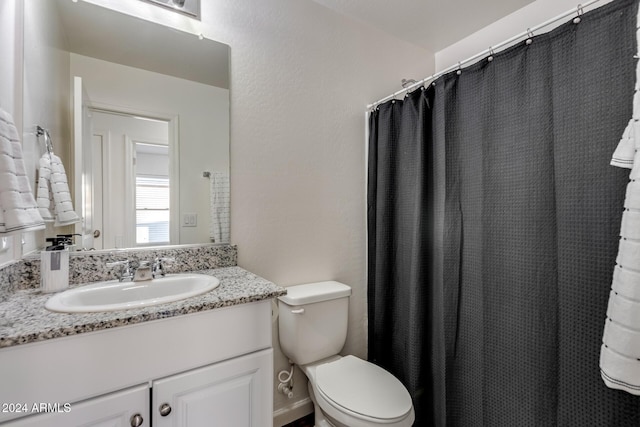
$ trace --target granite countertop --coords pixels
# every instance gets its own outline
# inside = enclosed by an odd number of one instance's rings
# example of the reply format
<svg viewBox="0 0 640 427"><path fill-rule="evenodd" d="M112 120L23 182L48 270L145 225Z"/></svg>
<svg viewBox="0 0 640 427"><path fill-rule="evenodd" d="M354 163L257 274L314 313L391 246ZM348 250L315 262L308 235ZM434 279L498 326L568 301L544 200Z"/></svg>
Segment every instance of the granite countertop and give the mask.
<svg viewBox="0 0 640 427"><path fill-rule="evenodd" d="M95 313L56 313L45 310L45 301L54 294L44 294L37 289L16 290L0 299L0 349L17 345L112 328L219 308L268 299L287 294L285 289L239 267L227 267L214 269L194 271L194 273L215 275L220 281L220 285L215 289L205 294L174 302L158 305L126 310Z"/></svg>

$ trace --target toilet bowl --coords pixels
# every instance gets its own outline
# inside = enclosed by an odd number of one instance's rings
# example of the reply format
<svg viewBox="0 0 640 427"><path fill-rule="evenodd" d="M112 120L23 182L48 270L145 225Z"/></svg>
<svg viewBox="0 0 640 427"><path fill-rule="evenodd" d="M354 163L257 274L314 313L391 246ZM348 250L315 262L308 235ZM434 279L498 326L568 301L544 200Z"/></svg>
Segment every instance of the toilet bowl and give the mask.
<svg viewBox="0 0 640 427"><path fill-rule="evenodd" d="M304 372L309 381L309 393L314 405L316 427L334 426L339 427L369 427L374 426L397 427L410 427L416 419L410 395L400 381L391 374L380 367L351 355L343 356L337 355L345 343L348 319L348 300L351 290L346 284L330 281L287 287L287 295L279 297L279 327L280 341L284 354Z"/></svg>
<svg viewBox="0 0 640 427"><path fill-rule="evenodd" d="M411 398L405 387L392 375L376 365L353 356L336 356L315 364L306 365L301 368L309 380L310 395L316 407L316 415L324 416L331 425L338 427L364 427L375 426L398 427L411 426L415 418ZM316 417L316 426L320 421Z"/></svg>

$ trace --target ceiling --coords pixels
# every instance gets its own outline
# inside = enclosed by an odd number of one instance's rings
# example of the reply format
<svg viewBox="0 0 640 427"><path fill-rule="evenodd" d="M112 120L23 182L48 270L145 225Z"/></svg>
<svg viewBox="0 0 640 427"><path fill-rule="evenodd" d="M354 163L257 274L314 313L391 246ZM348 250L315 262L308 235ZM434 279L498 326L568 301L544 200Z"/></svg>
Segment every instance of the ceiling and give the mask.
<svg viewBox="0 0 640 427"><path fill-rule="evenodd" d="M534 0L313 0L318 3L337 12L369 24L401 39L423 47L434 53L448 46L532 2Z"/></svg>

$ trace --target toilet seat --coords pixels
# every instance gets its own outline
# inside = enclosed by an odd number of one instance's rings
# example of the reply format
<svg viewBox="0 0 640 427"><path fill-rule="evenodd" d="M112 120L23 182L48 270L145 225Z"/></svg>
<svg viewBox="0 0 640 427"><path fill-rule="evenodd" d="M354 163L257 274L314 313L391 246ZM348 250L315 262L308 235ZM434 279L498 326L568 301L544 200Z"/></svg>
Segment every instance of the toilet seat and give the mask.
<svg viewBox="0 0 640 427"><path fill-rule="evenodd" d="M356 425L354 418L365 425L375 424L391 426L410 426L413 421L413 408L411 398L407 390L398 379L383 369L371 363L353 356L347 356L315 365L310 373L316 398L319 404L326 413L347 425Z"/></svg>

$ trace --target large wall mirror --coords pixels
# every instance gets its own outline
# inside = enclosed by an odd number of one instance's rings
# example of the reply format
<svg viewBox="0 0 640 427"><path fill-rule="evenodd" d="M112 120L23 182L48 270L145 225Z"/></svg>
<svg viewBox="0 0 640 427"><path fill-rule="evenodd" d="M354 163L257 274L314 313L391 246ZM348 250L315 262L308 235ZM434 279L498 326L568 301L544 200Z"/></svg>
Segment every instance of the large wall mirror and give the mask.
<svg viewBox="0 0 640 427"><path fill-rule="evenodd" d="M48 153L42 136L36 136L36 125L49 130L53 144L53 152L62 159L80 222L62 227L48 226L45 235L38 233L34 247L42 248L47 235L77 233L77 249L104 249L200 243L228 243L229 149L229 46L82 1L60 0L24 0L24 125L23 134L26 163L36 189L39 163Z"/></svg>

